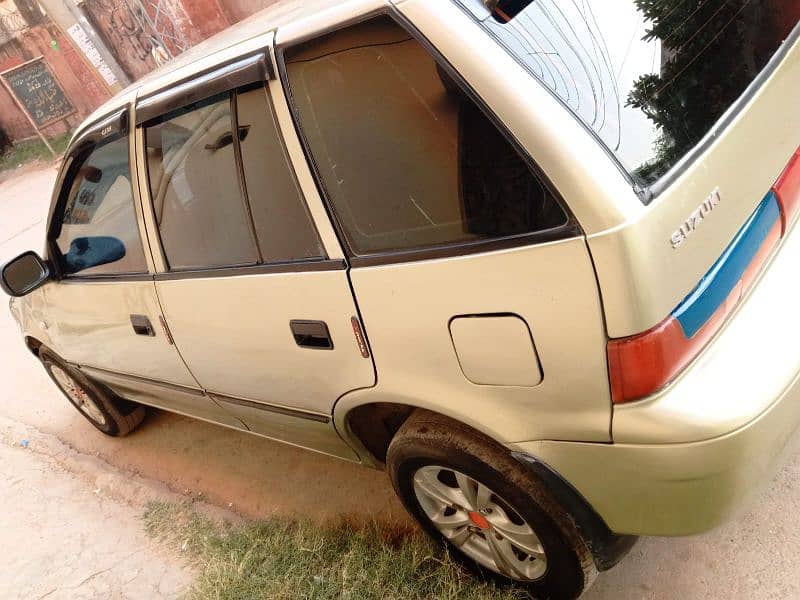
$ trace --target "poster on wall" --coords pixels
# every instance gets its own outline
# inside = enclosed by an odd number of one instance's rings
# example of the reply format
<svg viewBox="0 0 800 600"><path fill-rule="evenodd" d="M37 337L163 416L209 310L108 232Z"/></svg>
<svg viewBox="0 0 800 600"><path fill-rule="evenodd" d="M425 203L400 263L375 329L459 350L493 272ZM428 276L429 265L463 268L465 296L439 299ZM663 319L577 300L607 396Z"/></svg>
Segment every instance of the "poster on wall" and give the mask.
<svg viewBox="0 0 800 600"><path fill-rule="evenodd" d="M112 86L119 82L118 80L98 51L96 47L80 24L76 23L71 27L67 29L68 33L92 65L103 78L108 86Z"/></svg>

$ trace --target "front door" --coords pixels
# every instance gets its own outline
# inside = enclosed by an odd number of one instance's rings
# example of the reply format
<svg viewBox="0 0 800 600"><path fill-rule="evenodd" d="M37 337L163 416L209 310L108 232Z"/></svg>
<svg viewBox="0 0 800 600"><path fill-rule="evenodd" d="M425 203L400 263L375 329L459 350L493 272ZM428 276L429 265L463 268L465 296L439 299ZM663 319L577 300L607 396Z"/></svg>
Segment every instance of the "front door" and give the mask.
<svg viewBox="0 0 800 600"><path fill-rule="evenodd" d="M73 145L80 150L68 157L48 236L48 254L59 272L59 280L42 288L47 309L47 328L53 350L64 359L81 367L91 376L101 380L123 396L209 419L235 425L239 422L228 415L214 403L197 393L197 384L161 324L162 316L141 232L129 161L130 140L126 129L120 130L124 120L119 113L85 135Z"/></svg>
<svg viewBox="0 0 800 600"><path fill-rule="evenodd" d="M345 392L375 384L374 366L353 331L358 320L344 262L323 246L287 157L267 87L260 82L192 104L144 123L139 133L149 177L151 239L162 248L163 273L156 275L156 288L172 335L189 368L205 390L259 434L340 456L353 457L330 423L333 404Z"/></svg>

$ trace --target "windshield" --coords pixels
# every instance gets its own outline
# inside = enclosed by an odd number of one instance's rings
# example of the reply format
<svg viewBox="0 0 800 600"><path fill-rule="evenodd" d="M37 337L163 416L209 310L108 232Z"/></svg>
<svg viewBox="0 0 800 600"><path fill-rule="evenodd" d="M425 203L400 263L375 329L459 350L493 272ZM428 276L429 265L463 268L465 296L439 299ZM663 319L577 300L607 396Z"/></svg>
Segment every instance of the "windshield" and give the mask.
<svg viewBox="0 0 800 600"><path fill-rule="evenodd" d="M800 0L455 0L472 14L510 52L600 138L639 185L649 185L667 172L709 132L717 121L761 71L800 19Z"/></svg>

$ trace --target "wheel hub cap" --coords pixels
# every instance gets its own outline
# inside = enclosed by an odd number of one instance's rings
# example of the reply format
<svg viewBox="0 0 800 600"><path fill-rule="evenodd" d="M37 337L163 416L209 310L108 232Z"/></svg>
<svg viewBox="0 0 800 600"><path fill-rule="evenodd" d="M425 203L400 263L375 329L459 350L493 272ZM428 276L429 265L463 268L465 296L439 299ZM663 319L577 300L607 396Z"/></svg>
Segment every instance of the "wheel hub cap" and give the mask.
<svg viewBox="0 0 800 600"><path fill-rule="evenodd" d="M482 530L486 530L490 529L490 525L487 519L477 512L469 512L469 517L472 523Z"/></svg>
<svg viewBox="0 0 800 600"><path fill-rule="evenodd" d="M51 371L57 383L62 390L70 399L76 407L90 419L101 426L106 424L106 420L103 414L89 395L77 381L59 366L53 364Z"/></svg>
<svg viewBox="0 0 800 600"><path fill-rule="evenodd" d="M482 566L502 575L519 581L528 582L542 578L547 570L547 559L544 547L533 529L508 502L488 487L470 477L451 468L431 465L422 467L415 472L413 479L414 491L421 507L434 526L445 538L462 552Z"/></svg>

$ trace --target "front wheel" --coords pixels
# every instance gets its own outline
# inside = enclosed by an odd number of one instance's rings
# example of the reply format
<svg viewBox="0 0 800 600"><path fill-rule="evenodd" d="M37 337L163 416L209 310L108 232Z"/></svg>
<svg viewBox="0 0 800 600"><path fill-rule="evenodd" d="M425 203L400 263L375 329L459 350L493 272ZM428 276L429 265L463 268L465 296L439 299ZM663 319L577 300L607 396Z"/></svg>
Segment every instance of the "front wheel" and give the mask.
<svg viewBox="0 0 800 600"><path fill-rule="evenodd" d="M106 388L95 383L78 370L63 361L49 350L40 349L39 357L47 373L69 401L87 420L99 430L109 436L121 437L129 434L141 424L145 415L144 406L118 397Z"/></svg>
<svg viewBox="0 0 800 600"><path fill-rule="evenodd" d="M447 547L454 558L480 575L502 585L512 585L523 588L536 598L551 599L576 599L593 581L597 572L591 553L568 515L551 497L545 488L501 446L483 437L469 428L433 413L418 411L403 425L391 443L387 456L387 466L395 489L407 509L434 540Z"/></svg>

